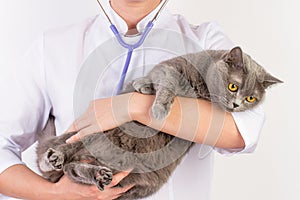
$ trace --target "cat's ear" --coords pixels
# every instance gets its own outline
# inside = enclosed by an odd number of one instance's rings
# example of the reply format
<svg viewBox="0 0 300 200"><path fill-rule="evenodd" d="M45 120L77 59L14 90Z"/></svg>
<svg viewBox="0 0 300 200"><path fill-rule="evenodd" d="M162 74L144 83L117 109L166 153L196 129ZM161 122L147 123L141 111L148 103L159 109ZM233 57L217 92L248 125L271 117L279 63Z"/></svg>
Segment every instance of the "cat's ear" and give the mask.
<svg viewBox="0 0 300 200"><path fill-rule="evenodd" d="M284 82L280 80L271 75L272 74L266 73L264 77L264 79L262 83L262 85L265 89L271 86L272 85L280 83L282 83Z"/></svg>
<svg viewBox="0 0 300 200"><path fill-rule="evenodd" d="M242 49L239 47L234 47L226 56L224 61L232 66L236 68L243 68L244 70L243 54Z"/></svg>

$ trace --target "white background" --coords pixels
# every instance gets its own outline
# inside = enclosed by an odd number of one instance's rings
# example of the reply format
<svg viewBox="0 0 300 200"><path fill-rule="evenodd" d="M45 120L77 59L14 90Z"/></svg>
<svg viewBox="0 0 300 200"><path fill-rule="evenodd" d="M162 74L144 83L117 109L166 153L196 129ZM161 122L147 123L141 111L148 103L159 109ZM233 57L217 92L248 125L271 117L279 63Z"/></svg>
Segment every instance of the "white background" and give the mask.
<svg viewBox="0 0 300 200"><path fill-rule="evenodd" d="M268 70L285 82L284 84L271 88L268 93L264 105L267 116L267 120L263 130L259 145L255 153L250 155L241 155L230 157L216 155L213 191L213 200L263 200L267 199L278 200L300 200L300 163L299 158L300 152L298 142L300 138L300 132L298 126L300 122L298 114L299 110L299 77L300 27L298 20L300 16L299 7L298 0L190 0L170 0L170 6L173 11L184 14L194 25L211 20L218 21L232 40ZM78 22L85 18L93 16L99 12L96 0L0 0L0 67L4 72L9 65L22 55L36 36L44 30Z"/></svg>

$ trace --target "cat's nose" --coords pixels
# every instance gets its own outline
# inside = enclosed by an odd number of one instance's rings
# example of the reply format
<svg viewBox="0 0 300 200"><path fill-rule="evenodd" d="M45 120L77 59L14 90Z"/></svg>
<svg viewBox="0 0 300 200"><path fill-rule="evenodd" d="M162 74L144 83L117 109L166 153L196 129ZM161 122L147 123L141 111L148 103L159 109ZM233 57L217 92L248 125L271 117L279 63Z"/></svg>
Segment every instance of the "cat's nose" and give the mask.
<svg viewBox="0 0 300 200"><path fill-rule="evenodd" d="M239 107L239 105L235 103L233 103L233 108L235 108Z"/></svg>

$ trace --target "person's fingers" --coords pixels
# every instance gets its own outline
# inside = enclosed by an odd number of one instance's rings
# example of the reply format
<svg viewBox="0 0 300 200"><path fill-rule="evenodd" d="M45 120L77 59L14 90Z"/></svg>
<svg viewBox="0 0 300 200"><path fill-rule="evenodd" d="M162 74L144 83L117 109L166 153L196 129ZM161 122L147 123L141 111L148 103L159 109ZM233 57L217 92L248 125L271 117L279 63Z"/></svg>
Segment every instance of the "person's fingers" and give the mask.
<svg viewBox="0 0 300 200"><path fill-rule="evenodd" d="M91 125L92 124L94 124L93 121L94 123L95 119L93 115L88 115L90 114L86 113L80 117L73 122L74 126L76 127L77 131L79 131Z"/></svg>
<svg viewBox="0 0 300 200"><path fill-rule="evenodd" d="M133 184L123 187L117 187L116 190L117 195L118 194L122 194L129 190L135 186L135 184Z"/></svg>
<svg viewBox="0 0 300 200"><path fill-rule="evenodd" d="M122 193L123 194L135 186L134 184L130 185L129 185L125 187L121 187L113 188L114 190L115 193L116 191L116 195L112 197L112 199L116 199L120 197L121 195L122 197Z"/></svg>
<svg viewBox="0 0 300 200"><path fill-rule="evenodd" d="M75 124L73 122L72 125L64 132L66 133L77 132L78 130Z"/></svg>
<svg viewBox="0 0 300 200"><path fill-rule="evenodd" d="M76 142L80 140L80 136L76 134L66 140L65 142L68 144L70 144Z"/></svg>
<svg viewBox="0 0 300 200"><path fill-rule="evenodd" d="M84 128L74 135L66 140L66 143L73 143L80 140L81 139L86 136L92 134L99 132L98 127L95 125L91 125L93 126L88 126Z"/></svg>
<svg viewBox="0 0 300 200"><path fill-rule="evenodd" d="M71 126L67 129L66 133L75 132L80 130L90 125L91 124L91 120L89 119L87 114L85 114L81 116L74 121Z"/></svg>
<svg viewBox="0 0 300 200"><path fill-rule="evenodd" d="M127 176L129 175L129 173L133 170L128 170L130 171L126 171L120 172L114 175L112 180L111 183L106 187L112 187L116 186L119 182Z"/></svg>
<svg viewBox="0 0 300 200"><path fill-rule="evenodd" d="M121 194L119 194L114 196L113 195L112 200L113 200L117 199L123 195Z"/></svg>

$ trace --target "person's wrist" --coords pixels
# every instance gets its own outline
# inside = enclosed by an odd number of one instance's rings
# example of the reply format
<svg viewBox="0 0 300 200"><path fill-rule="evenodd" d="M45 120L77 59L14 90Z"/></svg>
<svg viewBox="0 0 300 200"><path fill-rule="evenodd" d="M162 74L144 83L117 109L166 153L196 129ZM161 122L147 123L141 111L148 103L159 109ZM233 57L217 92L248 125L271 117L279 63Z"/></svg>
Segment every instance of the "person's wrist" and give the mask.
<svg viewBox="0 0 300 200"><path fill-rule="evenodd" d="M45 192L45 196L49 198L46 199L49 199L53 197L55 197L59 199L61 197L60 195L60 191L59 182L55 182L57 183L50 183L49 187L47 187L47 190Z"/></svg>
<svg viewBox="0 0 300 200"><path fill-rule="evenodd" d="M145 121L142 119L146 118L149 118L149 110L154 100L154 96L152 95L147 95L135 92L132 92L129 101L129 114L131 118L131 120L142 122Z"/></svg>
<svg viewBox="0 0 300 200"><path fill-rule="evenodd" d="M36 187L33 189L34 195L33 199L41 199L50 200L54 198L60 199L59 191L57 185L57 183L53 183L47 180L44 180L46 181L42 183L37 187Z"/></svg>
<svg viewBox="0 0 300 200"><path fill-rule="evenodd" d="M133 121L138 119L138 116L140 116L142 112L140 108L139 110L139 104L137 103L141 100L138 100L142 97L140 97L140 93L134 92L132 93L130 93L128 109L128 112L131 119Z"/></svg>

